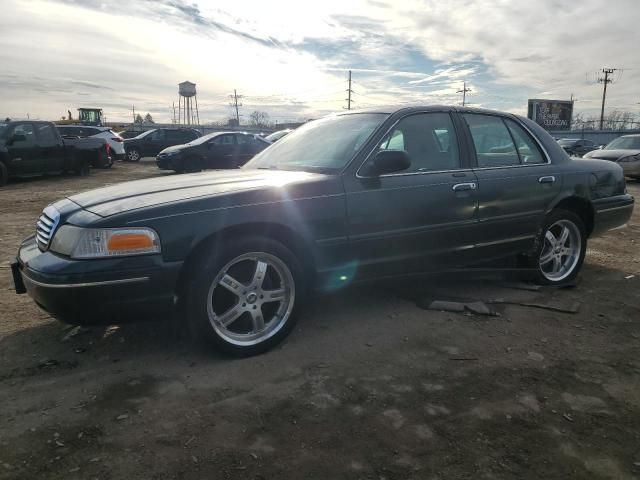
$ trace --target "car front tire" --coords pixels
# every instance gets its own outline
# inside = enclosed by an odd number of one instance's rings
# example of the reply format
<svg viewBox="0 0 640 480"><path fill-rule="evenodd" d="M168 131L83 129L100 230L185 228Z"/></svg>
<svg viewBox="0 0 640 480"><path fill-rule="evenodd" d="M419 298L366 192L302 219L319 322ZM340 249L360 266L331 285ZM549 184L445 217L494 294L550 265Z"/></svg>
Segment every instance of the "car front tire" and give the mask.
<svg viewBox="0 0 640 480"><path fill-rule="evenodd" d="M255 237L239 240L224 241L223 245L212 245L210 249L201 255L191 276L187 294L187 313L192 333L196 338L227 354L238 357L245 357L263 353L281 342L292 330L295 324L296 311L305 296L305 283L299 261L289 249L280 243L267 238Z"/></svg>
<svg viewBox="0 0 640 480"><path fill-rule="evenodd" d="M558 209L551 212L546 219L538 235L536 243L536 253L534 259L537 270L537 277L538 283L549 285L557 285L571 282L578 274L582 266L586 252L587 235L584 223L578 215L570 211Z"/></svg>
<svg viewBox="0 0 640 480"><path fill-rule="evenodd" d="M128 161L134 162L138 162L141 158L141 154L139 150L137 148L133 147L129 149L128 149L126 153L126 157Z"/></svg>

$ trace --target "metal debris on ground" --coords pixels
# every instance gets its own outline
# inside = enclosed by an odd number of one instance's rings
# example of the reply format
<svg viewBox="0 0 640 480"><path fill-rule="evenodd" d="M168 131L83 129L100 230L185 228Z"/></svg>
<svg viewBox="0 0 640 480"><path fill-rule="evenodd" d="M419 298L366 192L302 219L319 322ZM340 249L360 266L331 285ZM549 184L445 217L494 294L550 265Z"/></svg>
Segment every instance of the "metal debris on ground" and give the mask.
<svg viewBox="0 0 640 480"><path fill-rule="evenodd" d="M507 288L523 290L532 291L538 291L541 289L541 285L532 284L521 282L506 282L499 285Z"/></svg>
<svg viewBox="0 0 640 480"><path fill-rule="evenodd" d="M498 298L500 299L493 299L487 302L491 304L502 304L517 305L527 307L536 308L565 313L571 313L573 314L578 312L580 307L580 302L572 302L567 304L563 303L553 303L519 302Z"/></svg>
<svg viewBox="0 0 640 480"><path fill-rule="evenodd" d="M470 312L474 314L490 316L499 316L496 312L490 308L482 301L464 302L446 301L436 300L428 303L424 302L417 304L421 308L431 310L451 312L458 313L462 313L466 311Z"/></svg>

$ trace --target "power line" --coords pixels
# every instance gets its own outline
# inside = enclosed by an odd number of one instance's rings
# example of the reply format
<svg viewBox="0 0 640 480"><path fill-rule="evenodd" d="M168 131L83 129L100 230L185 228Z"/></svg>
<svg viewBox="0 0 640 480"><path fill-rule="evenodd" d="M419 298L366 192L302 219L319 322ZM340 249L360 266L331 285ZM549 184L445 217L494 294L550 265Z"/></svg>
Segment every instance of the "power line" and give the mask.
<svg viewBox="0 0 640 480"><path fill-rule="evenodd" d="M607 86L608 84L614 82L608 76L612 74L619 69L611 68L603 68L601 73L604 73L604 78L600 77L598 80L598 83L603 83L604 85L602 103L600 121L600 130L603 130L604 116L605 102L606 98Z"/></svg>
<svg viewBox="0 0 640 480"><path fill-rule="evenodd" d="M461 90L459 90L455 93L462 93L463 95L462 106L464 107L466 103L466 94L467 92L471 92L471 89L466 87L466 80L463 84L463 89Z"/></svg>
<svg viewBox="0 0 640 480"><path fill-rule="evenodd" d="M237 92L235 88L234 90L234 94L228 97L232 99L232 101L229 105L233 107L235 106L237 124L239 125L240 124L239 119L239 107L243 105L238 103L238 99L242 99L244 97L241 95L237 95Z"/></svg>
<svg viewBox="0 0 640 480"><path fill-rule="evenodd" d="M354 92L351 87L352 87L352 74L351 70L349 70L348 75L348 89L346 90L348 95L347 100L346 98L347 104L347 108L345 109L349 110L351 109L352 97L352 93L355 93Z"/></svg>

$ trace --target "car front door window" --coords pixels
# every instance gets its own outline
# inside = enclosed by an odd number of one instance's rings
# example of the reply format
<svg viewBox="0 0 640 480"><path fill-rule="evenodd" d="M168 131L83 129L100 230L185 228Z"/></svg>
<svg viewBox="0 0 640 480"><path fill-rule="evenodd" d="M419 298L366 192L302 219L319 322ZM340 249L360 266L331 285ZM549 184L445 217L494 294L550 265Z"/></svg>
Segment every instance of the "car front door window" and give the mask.
<svg viewBox="0 0 640 480"><path fill-rule="evenodd" d="M421 172L454 170L460 168L460 159L457 142L450 142L452 138L456 139L453 123L448 113L432 113L416 114L404 118L397 123L387 137L381 142L379 150L403 150L407 152L411 161L411 166L404 172Z"/></svg>

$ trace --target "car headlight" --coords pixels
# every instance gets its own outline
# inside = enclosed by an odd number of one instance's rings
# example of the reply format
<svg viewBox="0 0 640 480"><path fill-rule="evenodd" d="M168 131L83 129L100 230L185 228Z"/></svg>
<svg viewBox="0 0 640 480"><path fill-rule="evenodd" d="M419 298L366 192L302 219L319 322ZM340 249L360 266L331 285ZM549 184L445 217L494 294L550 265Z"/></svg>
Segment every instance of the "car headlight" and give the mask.
<svg viewBox="0 0 640 480"><path fill-rule="evenodd" d="M640 161L640 154L636 154L636 155L627 156L622 158L617 161L619 162L631 162Z"/></svg>
<svg viewBox="0 0 640 480"><path fill-rule="evenodd" d="M161 249L159 236L155 231L149 228L124 228L92 229L82 228L70 225L63 225L56 232L50 246L51 251L69 256L75 259L87 259L139 255L160 253Z"/></svg>

